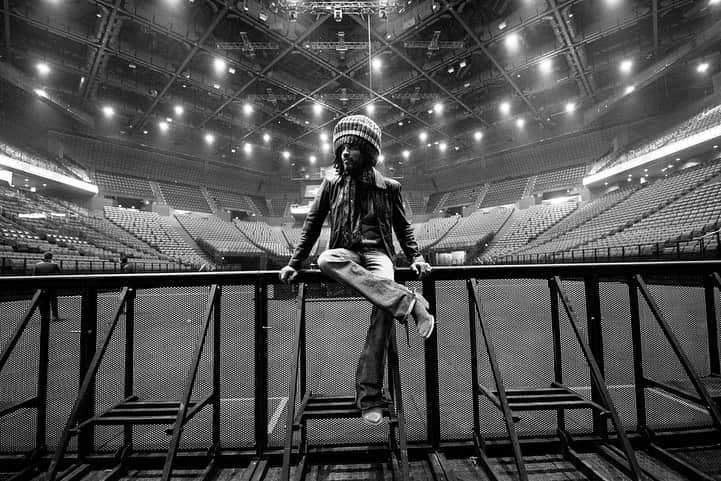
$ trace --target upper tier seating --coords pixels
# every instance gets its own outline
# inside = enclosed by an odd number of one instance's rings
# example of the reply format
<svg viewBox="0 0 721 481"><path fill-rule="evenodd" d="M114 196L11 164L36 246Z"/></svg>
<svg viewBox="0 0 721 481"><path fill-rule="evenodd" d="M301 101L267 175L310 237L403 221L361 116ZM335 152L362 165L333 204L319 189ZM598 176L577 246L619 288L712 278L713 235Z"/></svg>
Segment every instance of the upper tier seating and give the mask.
<svg viewBox="0 0 721 481"><path fill-rule="evenodd" d="M694 237L698 237L717 228L721 214L721 183L717 182L702 186L636 223L613 235L589 243L583 248L595 248L629 246L654 243L666 240L688 240Z"/></svg>
<svg viewBox="0 0 721 481"><path fill-rule="evenodd" d="M263 250L274 255L288 257L291 252L290 248L285 238L279 229L275 229L264 222L253 222L241 221L236 219L234 222L237 228L252 242Z"/></svg>
<svg viewBox="0 0 721 481"><path fill-rule="evenodd" d="M167 204L175 209L189 211L210 213L211 210L203 194L197 186L178 184L172 184L158 183Z"/></svg>
<svg viewBox="0 0 721 481"><path fill-rule="evenodd" d="M491 248L484 254L484 258L491 258L504 255L513 251L522 246L552 225L556 224L559 220L566 216L578 206L577 202L566 202L558 204L540 204L531 206L527 209L518 211L502 237L495 239Z"/></svg>
<svg viewBox="0 0 721 481"><path fill-rule="evenodd" d="M436 192L431 194L428 201L425 212L427 214L432 214L437 212L444 198L449 194Z"/></svg>
<svg viewBox="0 0 721 481"><path fill-rule="evenodd" d="M475 205L478 199L478 196L481 190L481 185L476 185L453 191L449 192L448 196L444 197L442 204L438 206L441 209L460 206Z"/></svg>
<svg viewBox="0 0 721 481"><path fill-rule="evenodd" d="M182 237L167 221L154 212L148 212L115 207L105 206L104 211L107 218L116 224L165 254L186 263L199 266L207 261L197 254L192 247L187 244Z"/></svg>
<svg viewBox="0 0 721 481"><path fill-rule="evenodd" d="M679 196L685 194L703 183L721 171L721 161L688 169L667 178L659 180L647 186L637 190L620 202L584 223L568 231L562 236L546 243L526 250L526 253L560 252L573 249L597 239L617 232L649 215Z"/></svg>
<svg viewBox="0 0 721 481"><path fill-rule="evenodd" d="M512 210L508 208L496 208L487 212L481 211L474 212L469 216L460 218L458 222L450 231L447 236L434 246L435 249L467 249L472 248L481 240L491 234L496 232L506 221Z"/></svg>
<svg viewBox="0 0 721 481"><path fill-rule="evenodd" d="M257 215L261 215L260 211L253 201L249 197L245 195L223 190L214 189L209 187L207 190L220 208L236 210L242 211Z"/></svg>
<svg viewBox="0 0 721 481"><path fill-rule="evenodd" d="M422 192L406 191L403 196L406 203L407 215L423 214L425 211L425 204L424 197Z"/></svg>
<svg viewBox="0 0 721 481"><path fill-rule="evenodd" d="M13 159L60 174L86 181L89 181L87 174L82 172L82 177L71 170L66 168L58 162L51 160L53 156L49 154L38 152L34 149L26 145L22 146L18 146L11 142L7 142L0 138L0 152Z"/></svg>
<svg viewBox="0 0 721 481"><path fill-rule="evenodd" d="M276 217L283 217L290 202L286 196L281 198L269 198L270 208L270 215Z"/></svg>
<svg viewBox="0 0 721 481"><path fill-rule="evenodd" d="M122 176L114 174L102 172L97 172L95 176L97 184L101 192L126 197L143 199L147 200L154 199L154 195L151 187L148 181L144 179L127 176Z"/></svg>
<svg viewBox="0 0 721 481"><path fill-rule="evenodd" d="M270 215L270 210L269 212L267 201L264 197L256 195L247 195L247 196L255 207L258 213L262 216L266 216L266 217Z"/></svg>
<svg viewBox="0 0 721 481"><path fill-rule="evenodd" d="M456 216L451 217L435 218L430 219L425 223L413 224L414 232L416 240L421 250L425 249L434 244L444 237L455 224L459 221L460 217Z"/></svg>
<svg viewBox="0 0 721 481"><path fill-rule="evenodd" d="M520 200L528 182L528 178L516 178L497 182L491 184L479 207L490 207L494 206L512 204Z"/></svg>
<svg viewBox="0 0 721 481"><path fill-rule="evenodd" d="M565 188L581 184L586 170L585 166L582 165L543 173L537 176L533 191L535 193L551 191Z"/></svg>
<svg viewBox="0 0 721 481"><path fill-rule="evenodd" d="M203 217L189 214L183 215L178 214L174 216L182 226L195 241L203 240L213 247L219 254L224 255L244 256L259 255L263 253L263 251L251 243L236 227L233 223L224 221L215 216L207 216Z"/></svg>

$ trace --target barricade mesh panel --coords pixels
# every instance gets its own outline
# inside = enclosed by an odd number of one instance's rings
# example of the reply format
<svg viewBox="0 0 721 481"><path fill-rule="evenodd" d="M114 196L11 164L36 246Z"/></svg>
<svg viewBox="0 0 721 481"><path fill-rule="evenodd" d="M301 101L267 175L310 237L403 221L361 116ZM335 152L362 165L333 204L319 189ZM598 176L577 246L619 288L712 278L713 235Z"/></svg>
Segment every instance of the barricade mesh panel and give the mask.
<svg viewBox="0 0 721 481"><path fill-rule="evenodd" d="M0 409L34 397L37 392L39 340L40 328L40 313L37 309L0 374ZM17 453L29 450L35 443L37 411L33 408L25 408L0 419L0 452ZM0 301L0 353L4 352L31 305L30 299ZM23 429L16 428L23 425Z"/></svg>
<svg viewBox="0 0 721 481"><path fill-rule="evenodd" d="M254 330L255 308L254 301L255 295L253 286L241 286L224 286L221 295L221 360L220 369L221 421L220 425L223 447L239 448L252 446L254 442L254 420L255 381L254 377L255 365ZM272 413L278 400L271 399L268 410ZM206 415L210 416L212 409L206 406ZM208 342L212 341L211 335ZM207 345L212 348L212 344Z"/></svg>
<svg viewBox="0 0 721 481"><path fill-rule="evenodd" d="M400 376L402 384L403 399L406 423L406 432L408 441L419 441L427 439L427 408L425 382L425 362L424 357L425 341L419 337L413 320L409 318L410 348L405 339L405 329L401 326L397 326L396 333L398 341ZM422 282L414 281L405 284L410 289L422 292Z"/></svg>
<svg viewBox="0 0 721 481"><path fill-rule="evenodd" d="M692 365L700 375L707 375L709 369L703 288L699 287L656 285L648 284L649 294L654 298L663 317L678 340L684 352ZM641 333L644 362L643 363L645 377L677 387L681 387L696 395L680 362L675 355L647 304L639 291ZM646 388L647 424L652 428L686 427L691 426L710 425L710 418L704 409L665 391L654 388Z"/></svg>
<svg viewBox="0 0 721 481"><path fill-rule="evenodd" d="M121 315L99 368L96 379L95 414L99 414L121 401L124 397L124 391L125 341L126 337L125 316ZM120 290L98 292L97 309L97 335L96 350L100 349L104 339L111 327L112 318L120 300ZM100 425L95 427L95 449L99 451L115 451L121 447L123 442L123 426L106 426Z"/></svg>
<svg viewBox="0 0 721 481"><path fill-rule="evenodd" d="M461 280L441 281L436 283L437 306L436 311L438 321L437 330L439 367L438 366L441 430L441 439L468 439L473 428L472 407L471 360L468 309L468 295L465 281Z"/></svg>
<svg viewBox="0 0 721 481"><path fill-rule="evenodd" d="M203 317L210 287L168 287L164 288L138 290L135 303L135 343L134 347L135 367L135 381L134 392L140 399L169 400L177 401L181 399L195 348L200 339L204 321ZM186 424L180 444L180 449L207 448L211 441L211 427L208 415L209 407L205 407L197 416ZM137 450L167 450L169 439L164 431L168 425L134 427L134 445ZM210 362L209 350L212 345L212 331L207 339L197 376L193 399L197 399L210 393L212 368Z"/></svg>
<svg viewBox="0 0 721 481"><path fill-rule="evenodd" d="M60 322L50 322L48 381L47 422L47 440L49 449L55 449L59 442L78 393L79 381L80 336L81 322L81 295L66 295L58 298ZM77 438L73 436L68 446L69 451L75 451Z"/></svg>
<svg viewBox="0 0 721 481"><path fill-rule="evenodd" d="M479 292L483 315L493 342L506 389L517 387L548 387L553 380L553 361L550 306L550 298L547 280L521 279L499 280L481 280L476 288ZM536 436L555 432L555 413L537 411L521 413L521 420L515 425L520 436ZM506 437L506 430L500 411L482 396L480 419L484 435ZM496 389L484 346L479 334L479 382L492 390Z"/></svg>
<svg viewBox="0 0 721 481"><path fill-rule="evenodd" d="M591 399L591 389L590 370L563 304L559 297L559 325L560 329L563 384L587 399ZM562 280L562 288L565 292L575 315L575 319L583 341L588 345L589 341L588 334L588 320L586 306L586 299L584 281L574 281ZM566 428L570 433L581 432L589 432L592 425L592 414L590 409L565 410Z"/></svg>
<svg viewBox="0 0 721 481"><path fill-rule="evenodd" d="M634 385L633 354L628 288L625 283L603 280L599 285L599 291L603 347L606 385L625 429L630 430L635 429L636 423L636 411ZM609 422L609 430L613 429Z"/></svg>

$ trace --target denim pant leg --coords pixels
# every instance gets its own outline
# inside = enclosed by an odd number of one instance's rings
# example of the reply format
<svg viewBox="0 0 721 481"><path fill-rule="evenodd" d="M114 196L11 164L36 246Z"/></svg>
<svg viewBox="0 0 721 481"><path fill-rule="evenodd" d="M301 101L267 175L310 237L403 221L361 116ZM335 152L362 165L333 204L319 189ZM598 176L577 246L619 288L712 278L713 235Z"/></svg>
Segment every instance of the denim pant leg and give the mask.
<svg viewBox="0 0 721 481"><path fill-rule="evenodd" d="M374 306L371 315L370 324L367 334L364 347L359 359L356 374L356 401L359 408L366 409L378 406L383 406L382 392L385 361L390 332L394 325L393 315ZM362 264L371 272L378 276L392 280L394 276L394 270L392 261L384 252L373 250L361 252Z"/></svg>
<svg viewBox="0 0 721 481"><path fill-rule="evenodd" d="M356 290L376 307L390 314L393 318L404 319L410 312L415 302L415 297L411 290L393 281L393 263L384 252L374 249L358 253L348 249L338 248L324 251L318 258L318 266L327 276L339 282ZM391 271L384 262L372 260L386 258ZM371 260L370 265L365 264L367 259Z"/></svg>

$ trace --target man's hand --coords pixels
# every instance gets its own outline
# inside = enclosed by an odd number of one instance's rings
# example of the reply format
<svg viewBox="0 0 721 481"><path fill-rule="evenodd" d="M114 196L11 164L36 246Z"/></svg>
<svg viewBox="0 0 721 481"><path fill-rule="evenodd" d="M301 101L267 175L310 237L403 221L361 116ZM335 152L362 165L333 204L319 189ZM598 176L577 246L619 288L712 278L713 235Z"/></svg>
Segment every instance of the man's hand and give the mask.
<svg viewBox="0 0 721 481"><path fill-rule="evenodd" d="M411 270L417 275L419 279L423 279L430 273L432 269L429 263L422 261L415 261L410 266Z"/></svg>
<svg viewBox="0 0 721 481"><path fill-rule="evenodd" d="M286 265L280 270L279 275L281 281L287 284L289 284L294 281L298 274L298 272L292 266Z"/></svg>

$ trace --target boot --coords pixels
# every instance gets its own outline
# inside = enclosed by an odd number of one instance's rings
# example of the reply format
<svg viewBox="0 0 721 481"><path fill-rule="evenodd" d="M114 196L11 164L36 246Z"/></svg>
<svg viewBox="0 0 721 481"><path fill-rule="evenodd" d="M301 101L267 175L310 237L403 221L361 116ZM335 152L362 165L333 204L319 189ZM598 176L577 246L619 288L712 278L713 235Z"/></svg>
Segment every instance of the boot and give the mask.
<svg viewBox="0 0 721 481"><path fill-rule="evenodd" d="M428 311L429 307L428 301L420 294L416 292L414 294L416 298L416 301L411 312L416 324L420 337L426 340L431 336L435 326L435 320L433 315Z"/></svg>

